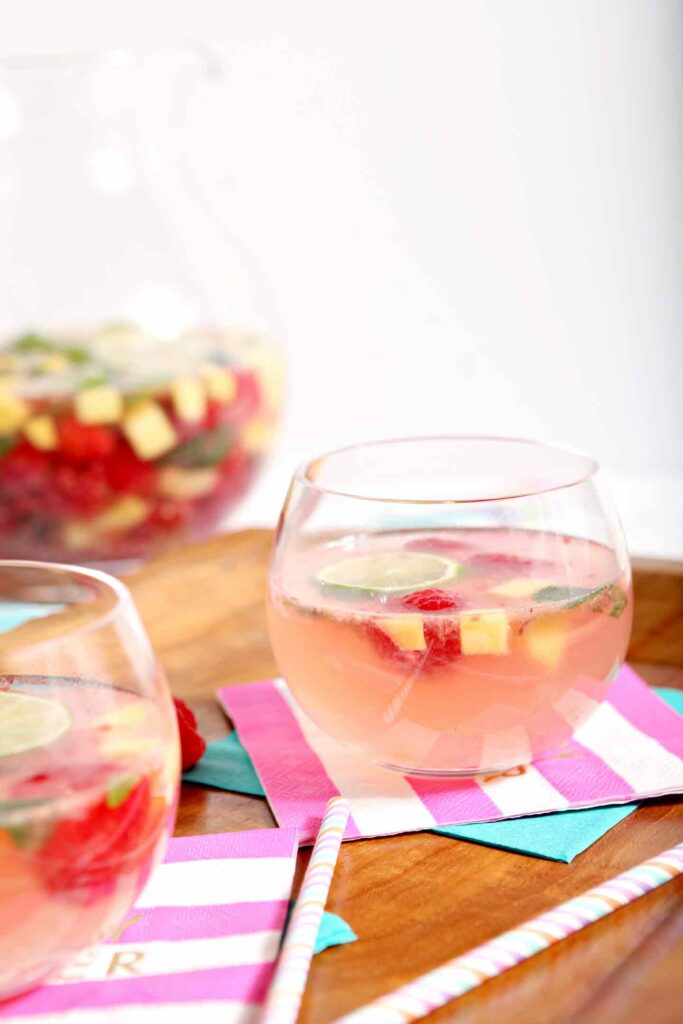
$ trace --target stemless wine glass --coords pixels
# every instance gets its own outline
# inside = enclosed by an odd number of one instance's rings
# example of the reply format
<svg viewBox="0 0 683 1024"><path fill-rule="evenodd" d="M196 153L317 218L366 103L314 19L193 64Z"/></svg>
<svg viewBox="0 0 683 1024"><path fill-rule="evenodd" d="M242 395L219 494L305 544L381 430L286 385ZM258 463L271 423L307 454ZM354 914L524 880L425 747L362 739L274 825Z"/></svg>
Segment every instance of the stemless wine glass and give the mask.
<svg viewBox="0 0 683 1024"><path fill-rule="evenodd" d="M99 572L35 562L1 561L0 566L0 1000L26 990L85 948L109 936L131 907L163 849L173 824L179 779L179 753L176 721L168 690L129 592L120 582Z"/></svg>
<svg viewBox="0 0 683 1024"><path fill-rule="evenodd" d="M269 628L277 663L296 700L322 730L374 761L403 772L431 774L470 774L511 770L564 745L604 699L625 655L632 618L631 571L619 522L597 479L597 463L583 455L525 440L483 437L437 437L386 441L346 448L316 459L296 472L282 513L270 571Z"/></svg>

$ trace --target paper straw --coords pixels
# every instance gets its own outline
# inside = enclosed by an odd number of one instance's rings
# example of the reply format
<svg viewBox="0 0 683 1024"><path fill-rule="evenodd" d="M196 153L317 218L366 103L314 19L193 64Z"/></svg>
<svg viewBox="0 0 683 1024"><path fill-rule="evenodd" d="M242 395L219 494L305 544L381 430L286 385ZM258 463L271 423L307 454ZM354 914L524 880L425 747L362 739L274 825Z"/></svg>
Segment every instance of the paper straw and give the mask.
<svg viewBox="0 0 683 1024"><path fill-rule="evenodd" d="M336 1024L401 1024L421 1018L459 996L613 912L683 873L683 842L649 860L485 943L339 1019Z"/></svg>
<svg viewBox="0 0 683 1024"><path fill-rule="evenodd" d="M305 875L297 902L292 913L274 976L263 1011L262 1024L292 1024L296 1021L311 962L312 956L341 844L350 813L347 801L340 797L334 797L328 802Z"/></svg>

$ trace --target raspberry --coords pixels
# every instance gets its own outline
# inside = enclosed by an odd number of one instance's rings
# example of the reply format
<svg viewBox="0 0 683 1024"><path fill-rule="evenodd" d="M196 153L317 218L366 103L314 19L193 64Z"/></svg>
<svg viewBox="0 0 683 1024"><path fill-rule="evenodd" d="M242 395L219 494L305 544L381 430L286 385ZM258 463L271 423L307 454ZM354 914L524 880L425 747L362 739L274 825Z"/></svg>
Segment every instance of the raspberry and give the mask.
<svg viewBox="0 0 683 1024"><path fill-rule="evenodd" d="M69 763L70 758L76 759L77 753L73 747L60 741L60 766L58 772L44 759L39 762L40 769L31 776L20 777L12 789L12 796L17 799L32 801L38 801L70 796L98 786L106 787L108 781L116 770L114 763Z"/></svg>
<svg viewBox="0 0 683 1024"><path fill-rule="evenodd" d="M21 441L0 461L0 490L3 506L3 520L13 528L26 520L33 521L44 516L52 501L52 460L49 454L36 450L25 441Z"/></svg>
<svg viewBox="0 0 683 1024"><path fill-rule="evenodd" d="M54 473L53 482L54 492L61 508L68 512L74 512L84 515L93 514L102 508L111 496L111 492L102 463L94 462L89 465L81 465L77 467L68 463L58 464Z"/></svg>
<svg viewBox="0 0 683 1024"><path fill-rule="evenodd" d="M460 631L456 623L448 620L433 620L425 623L424 629L425 639L427 646L427 657L424 669L433 669L446 666L458 658L461 653Z"/></svg>
<svg viewBox="0 0 683 1024"><path fill-rule="evenodd" d="M195 730L197 729L197 720L194 713L182 699L174 697L173 700L179 722L181 721L189 727Z"/></svg>
<svg viewBox="0 0 683 1024"><path fill-rule="evenodd" d="M148 519L148 524L152 530L173 531L186 524L192 512L188 503L181 503L169 500L160 502L152 511Z"/></svg>
<svg viewBox="0 0 683 1024"><path fill-rule="evenodd" d="M401 604L406 607L428 612L446 610L460 610L465 606L465 602L459 595L437 588L429 588L416 591L402 597Z"/></svg>
<svg viewBox="0 0 683 1024"><path fill-rule="evenodd" d="M231 419L228 413L229 406L218 402L214 399L208 399L207 404L207 409L204 424L205 429L212 430L224 425Z"/></svg>
<svg viewBox="0 0 683 1024"><path fill-rule="evenodd" d="M121 803L114 807L109 807L106 797L91 805L84 814L78 817L66 817L58 820L48 838L35 853L35 860L45 884L50 891L67 893L71 890L100 888L114 882L124 866L129 871L138 861L141 865L150 854L159 822L156 815L150 813L152 802L151 784L148 778L143 777L134 785ZM72 895L82 898L83 892Z"/></svg>
<svg viewBox="0 0 683 1024"><path fill-rule="evenodd" d="M403 651L397 647L385 631L371 623L365 628L373 646L379 655L385 659L389 659L393 661L409 663L412 652Z"/></svg>
<svg viewBox="0 0 683 1024"><path fill-rule="evenodd" d="M41 471L48 467L51 460L50 455L36 449L26 441L22 439L3 458L0 468L5 472L18 479L24 476L30 477L34 471Z"/></svg>
<svg viewBox="0 0 683 1024"><path fill-rule="evenodd" d="M237 386L237 392L232 405L235 421L240 422L246 421L253 417L258 410L261 403L261 394L259 382L255 374L250 371L236 374Z"/></svg>
<svg viewBox="0 0 683 1024"><path fill-rule="evenodd" d="M206 743L198 732L189 729L185 726L180 726L181 742L181 764L183 772L189 770L199 761L206 751Z"/></svg>
<svg viewBox="0 0 683 1024"><path fill-rule="evenodd" d="M432 537L428 536L423 538L416 538L407 542L404 546L405 550L448 555L453 555L470 551L474 545L465 541L452 540L435 536Z"/></svg>
<svg viewBox="0 0 683 1024"><path fill-rule="evenodd" d="M180 698L173 698L176 710L180 738L182 771L186 771L197 763L203 755L206 749L206 743L197 730L196 716Z"/></svg>
<svg viewBox="0 0 683 1024"><path fill-rule="evenodd" d="M469 559L471 565L477 565L484 569L497 569L503 571L507 569L515 570L520 569L528 569L533 567L552 566L553 562L546 558L523 558L519 555L509 555L502 551L480 551Z"/></svg>
<svg viewBox="0 0 683 1024"><path fill-rule="evenodd" d="M117 441L115 433L109 428L105 426L90 426L82 424L72 416L67 416L59 423L59 444L60 450L65 457L76 462L87 462L94 459L104 459L113 453L116 447Z"/></svg>
<svg viewBox="0 0 683 1024"><path fill-rule="evenodd" d="M486 566L500 566L524 569L534 565L543 564L542 560L538 560L526 558L512 554L483 552L473 555L470 560L472 564Z"/></svg>
<svg viewBox="0 0 683 1024"><path fill-rule="evenodd" d="M125 492L146 495L153 489L155 478L155 468L149 463L144 462L138 458L128 444L124 442L119 444L110 458L105 461L105 472L112 489L118 492Z"/></svg>
<svg viewBox="0 0 683 1024"><path fill-rule="evenodd" d="M368 624L367 631L374 648L381 657L419 676L449 665L461 655L460 632L457 623L449 619L441 618L432 620L426 620L424 624L425 650L419 651L402 651L383 630L373 624Z"/></svg>

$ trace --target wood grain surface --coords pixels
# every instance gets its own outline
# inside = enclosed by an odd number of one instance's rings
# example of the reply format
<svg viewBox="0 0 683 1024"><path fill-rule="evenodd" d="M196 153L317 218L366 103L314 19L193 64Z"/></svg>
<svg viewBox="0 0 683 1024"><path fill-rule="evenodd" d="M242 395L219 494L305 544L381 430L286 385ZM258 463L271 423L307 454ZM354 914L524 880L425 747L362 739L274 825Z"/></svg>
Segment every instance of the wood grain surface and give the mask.
<svg viewBox="0 0 683 1024"><path fill-rule="evenodd" d="M348 843L343 845L328 907L349 921L360 941L319 954L314 961L301 1016L303 1024L323 1024L533 915L683 840L683 802L676 799L650 800L568 865L425 833ZM683 879L679 879L443 1008L429 1020L456 1020L476 1024L643 1024L672 1024L683 1019ZM266 629L264 603L270 532L253 530L217 538L162 556L127 578L175 694L191 702L206 738L218 738L231 728L214 700L215 688L276 674ZM649 683L683 688L683 567L645 567L635 573L635 620L629 661ZM275 826L264 799L183 785L176 831L180 835ZM308 855L299 854L299 878Z"/></svg>

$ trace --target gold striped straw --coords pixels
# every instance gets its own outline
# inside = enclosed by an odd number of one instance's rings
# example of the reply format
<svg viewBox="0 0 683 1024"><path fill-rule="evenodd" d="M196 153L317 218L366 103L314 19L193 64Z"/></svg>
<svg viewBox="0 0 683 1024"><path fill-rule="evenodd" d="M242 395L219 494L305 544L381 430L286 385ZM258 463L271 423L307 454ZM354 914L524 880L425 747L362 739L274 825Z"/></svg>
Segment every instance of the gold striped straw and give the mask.
<svg viewBox="0 0 683 1024"><path fill-rule="evenodd" d="M275 972L262 1014L262 1024L294 1024L297 1018L321 921L350 811L347 801L340 797L334 797L328 802L305 875L297 902L292 913Z"/></svg>

